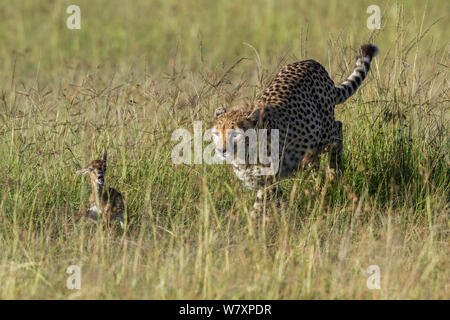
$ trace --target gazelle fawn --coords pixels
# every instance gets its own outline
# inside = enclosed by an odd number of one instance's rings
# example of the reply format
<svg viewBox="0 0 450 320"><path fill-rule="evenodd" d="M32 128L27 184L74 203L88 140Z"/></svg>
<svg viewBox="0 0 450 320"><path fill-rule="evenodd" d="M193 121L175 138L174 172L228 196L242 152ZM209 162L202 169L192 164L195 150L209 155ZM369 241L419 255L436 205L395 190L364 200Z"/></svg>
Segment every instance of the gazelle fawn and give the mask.
<svg viewBox="0 0 450 320"><path fill-rule="evenodd" d="M92 192L90 198L90 207L87 211L84 216L89 219L96 220L100 217L109 227L113 221L119 221L122 228L123 228L123 217L125 205L123 198L120 192L112 188L104 188L107 157L107 153L106 149L103 149L101 160L92 160L85 168L75 171L77 175L89 174L92 188Z"/></svg>

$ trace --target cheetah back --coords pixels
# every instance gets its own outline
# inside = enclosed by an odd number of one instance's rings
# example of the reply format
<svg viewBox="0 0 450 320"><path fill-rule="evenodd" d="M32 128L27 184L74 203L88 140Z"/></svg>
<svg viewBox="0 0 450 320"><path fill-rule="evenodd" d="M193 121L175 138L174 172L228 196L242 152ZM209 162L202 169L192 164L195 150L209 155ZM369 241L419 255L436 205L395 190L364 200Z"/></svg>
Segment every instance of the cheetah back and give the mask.
<svg viewBox="0 0 450 320"><path fill-rule="evenodd" d="M280 156L283 160L280 175L285 176L296 170L307 153L316 154L321 152L324 146L328 145L332 133L334 121L335 85L322 65L314 60L307 60L289 64L283 68L258 100L258 105L263 106L263 121L268 129L279 129Z"/></svg>

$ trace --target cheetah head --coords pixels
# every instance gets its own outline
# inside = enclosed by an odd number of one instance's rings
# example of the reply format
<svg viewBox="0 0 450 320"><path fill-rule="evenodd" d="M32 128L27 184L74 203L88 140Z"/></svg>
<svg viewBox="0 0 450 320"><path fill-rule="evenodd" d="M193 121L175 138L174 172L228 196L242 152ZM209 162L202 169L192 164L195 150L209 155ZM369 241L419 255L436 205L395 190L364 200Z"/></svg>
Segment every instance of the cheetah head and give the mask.
<svg viewBox="0 0 450 320"><path fill-rule="evenodd" d="M107 153L106 149L103 149L102 155L102 159L100 160L94 160L89 163L86 167L77 171L76 172L77 175L82 175L88 173L90 177L91 181L92 184L96 186L103 186L104 182L104 177L106 170L107 157Z"/></svg>
<svg viewBox="0 0 450 320"><path fill-rule="evenodd" d="M245 134L248 129L255 129L260 117L259 108L252 111L249 109L233 109L229 111L222 107L215 110L215 121L212 129L213 139L215 146L215 153L220 159L225 160L235 157L236 149L240 142L246 143ZM248 150L247 144L245 150Z"/></svg>

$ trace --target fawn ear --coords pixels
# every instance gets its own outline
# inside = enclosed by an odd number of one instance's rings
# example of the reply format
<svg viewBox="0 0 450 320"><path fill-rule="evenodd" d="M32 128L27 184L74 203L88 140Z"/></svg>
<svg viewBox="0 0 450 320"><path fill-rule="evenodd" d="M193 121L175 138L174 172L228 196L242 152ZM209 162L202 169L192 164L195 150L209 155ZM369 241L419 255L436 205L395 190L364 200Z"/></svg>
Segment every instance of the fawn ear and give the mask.
<svg viewBox="0 0 450 320"><path fill-rule="evenodd" d="M225 113L226 113L226 109L224 107L220 107L216 109L214 115L216 118Z"/></svg>
<svg viewBox="0 0 450 320"><path fill-rule="evenodd" d="M106 162L107 160L107 152L105 147L102 152L102 161Z"/></svg>
<svg viewBox="0 0 450 320"><path fill-rule="evenodd" d="M77 175L82 175L88 172L86 168L78 170L76 172Z"/></svg>

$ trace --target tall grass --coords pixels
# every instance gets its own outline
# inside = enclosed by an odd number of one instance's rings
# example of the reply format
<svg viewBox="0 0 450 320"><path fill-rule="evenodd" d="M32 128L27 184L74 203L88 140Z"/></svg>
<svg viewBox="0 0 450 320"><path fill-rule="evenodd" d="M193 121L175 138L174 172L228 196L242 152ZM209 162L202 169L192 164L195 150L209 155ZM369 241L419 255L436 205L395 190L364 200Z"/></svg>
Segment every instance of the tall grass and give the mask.
<svg viewBox="0 0 450 320"><path fill-rule="evenodd" d="M373 2L311 1L132 1L81 1L82 30L75 31L65 28L67 1L37 2L0 3L0 90L0 298L84 299L89 298L204 299L229 298L300 299L352 299L449 298L449 177L448 21L449 3L445 1L378 2L382 10L382 29L376 32L366 29L366 8ZM357 46L369 41L377 44L381 51L363 85L350 100L336 108L336 118L344 122L344 175L340 181L330 181L325 174L325 158L318 174L301 173L282 182L285 206L280 210L267 203L272 219L253 221L248 215L256 194L245 189L226 165L174 165L171 161L171 132L178 128L193 129L193 120L202 120L204 129L209 127L214 108L256 98L283 63L312 57L323 64L337 83L352 71ZM121 190L127 201L127 220L125 233L109 233L101 227L73 222L75 216L87 207L90 183L74 174L78 167L97 157L106 145L110 157L106 183ZM74 264L82 267L82 290L66 289L67 267ZM366 285L368 266L379 265L381 273L381 290L369 290Z"/></svg>

